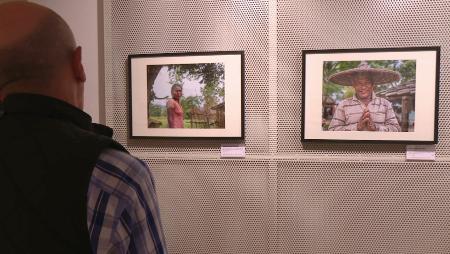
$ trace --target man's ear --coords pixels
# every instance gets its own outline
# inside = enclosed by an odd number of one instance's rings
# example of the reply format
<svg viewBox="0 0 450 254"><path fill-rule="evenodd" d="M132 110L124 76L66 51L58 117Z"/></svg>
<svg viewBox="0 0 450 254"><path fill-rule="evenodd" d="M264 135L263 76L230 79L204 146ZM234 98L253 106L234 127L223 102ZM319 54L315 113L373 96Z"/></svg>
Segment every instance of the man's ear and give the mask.
<svg viewBox="0 0 450 254"><path fill-rule="evenodd" d="M76 80L84 83L86 80L86 76L82 62L82 51L80 46L78 46L75 50L73 54L72 61L72 69L74 73Z"/></svg>

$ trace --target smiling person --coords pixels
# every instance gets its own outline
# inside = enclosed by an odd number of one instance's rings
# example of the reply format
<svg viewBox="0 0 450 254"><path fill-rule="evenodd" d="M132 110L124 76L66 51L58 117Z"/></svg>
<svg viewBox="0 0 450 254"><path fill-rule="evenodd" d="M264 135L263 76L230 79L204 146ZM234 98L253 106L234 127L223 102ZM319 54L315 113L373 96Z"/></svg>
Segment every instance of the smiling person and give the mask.
<svg viewBox="0 0 450 254"><path fill-rule="evenodd" d="M374 92L374 86L401 80L398 72L386 69L380 69L372 68L364 61L356 68L333 74L329 78L330 82L345 86L352 86L356 92L353 97L342 100L338 105L332 119L328 130L333 131L370 131L397 132L401 130L391 104L388 100L376 96Z"/></svg>

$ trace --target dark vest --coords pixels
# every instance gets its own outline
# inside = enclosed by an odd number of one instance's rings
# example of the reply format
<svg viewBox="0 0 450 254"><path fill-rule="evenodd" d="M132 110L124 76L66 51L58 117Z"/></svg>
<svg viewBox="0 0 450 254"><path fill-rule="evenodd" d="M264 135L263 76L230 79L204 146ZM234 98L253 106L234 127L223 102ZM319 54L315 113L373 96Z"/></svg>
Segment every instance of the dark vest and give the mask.
<svg viewBox="0 0 450 254"><path fill-rule="evenodd" d="M105 135L109 130L92 124L90 116L69 104L56 99L44 96L27 94L15 94L7 97L3 104L4 112L0 119L0 253L74 253L79 254L92 253L87 226L87 193L93 168L102 150L110 148L126 151L123 147ZM99 134L103 130L107 131Z"/></svg>

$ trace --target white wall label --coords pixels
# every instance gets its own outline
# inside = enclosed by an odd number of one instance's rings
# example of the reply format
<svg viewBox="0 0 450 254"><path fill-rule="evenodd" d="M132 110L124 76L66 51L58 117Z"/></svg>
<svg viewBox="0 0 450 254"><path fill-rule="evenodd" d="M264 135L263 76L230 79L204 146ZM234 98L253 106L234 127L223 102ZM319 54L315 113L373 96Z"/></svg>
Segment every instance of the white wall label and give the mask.
<svg viewBox="0 0 450 254"><path fill-rule="evenodd" d="M225 145L227 146L222 145L221 148L221 158L244 158L245 156L245 146L237 146Z"/></svg>
<svg viewBox="0 0 450 254"><path fill-rule="evenodd" d="M407 145L406 148L406 159L408 160L412 160L435 161L436 158L435 153L435 145Z"/></svg>

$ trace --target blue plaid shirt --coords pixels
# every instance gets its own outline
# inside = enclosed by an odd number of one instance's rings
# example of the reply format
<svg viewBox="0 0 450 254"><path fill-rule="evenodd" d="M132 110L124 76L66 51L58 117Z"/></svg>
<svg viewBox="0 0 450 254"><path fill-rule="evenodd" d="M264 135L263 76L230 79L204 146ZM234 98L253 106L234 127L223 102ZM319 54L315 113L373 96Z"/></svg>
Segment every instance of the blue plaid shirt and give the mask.
<svg viewBox="0 0 450 254"><path fill-rule="evenodd" d="M144 162L123 152L109 149L101 154L92 173L88 194L88 229L90 234L91 244L94 253L166 253L166 247L159 213L159 209L152 176L150 171Z"/></svg>

